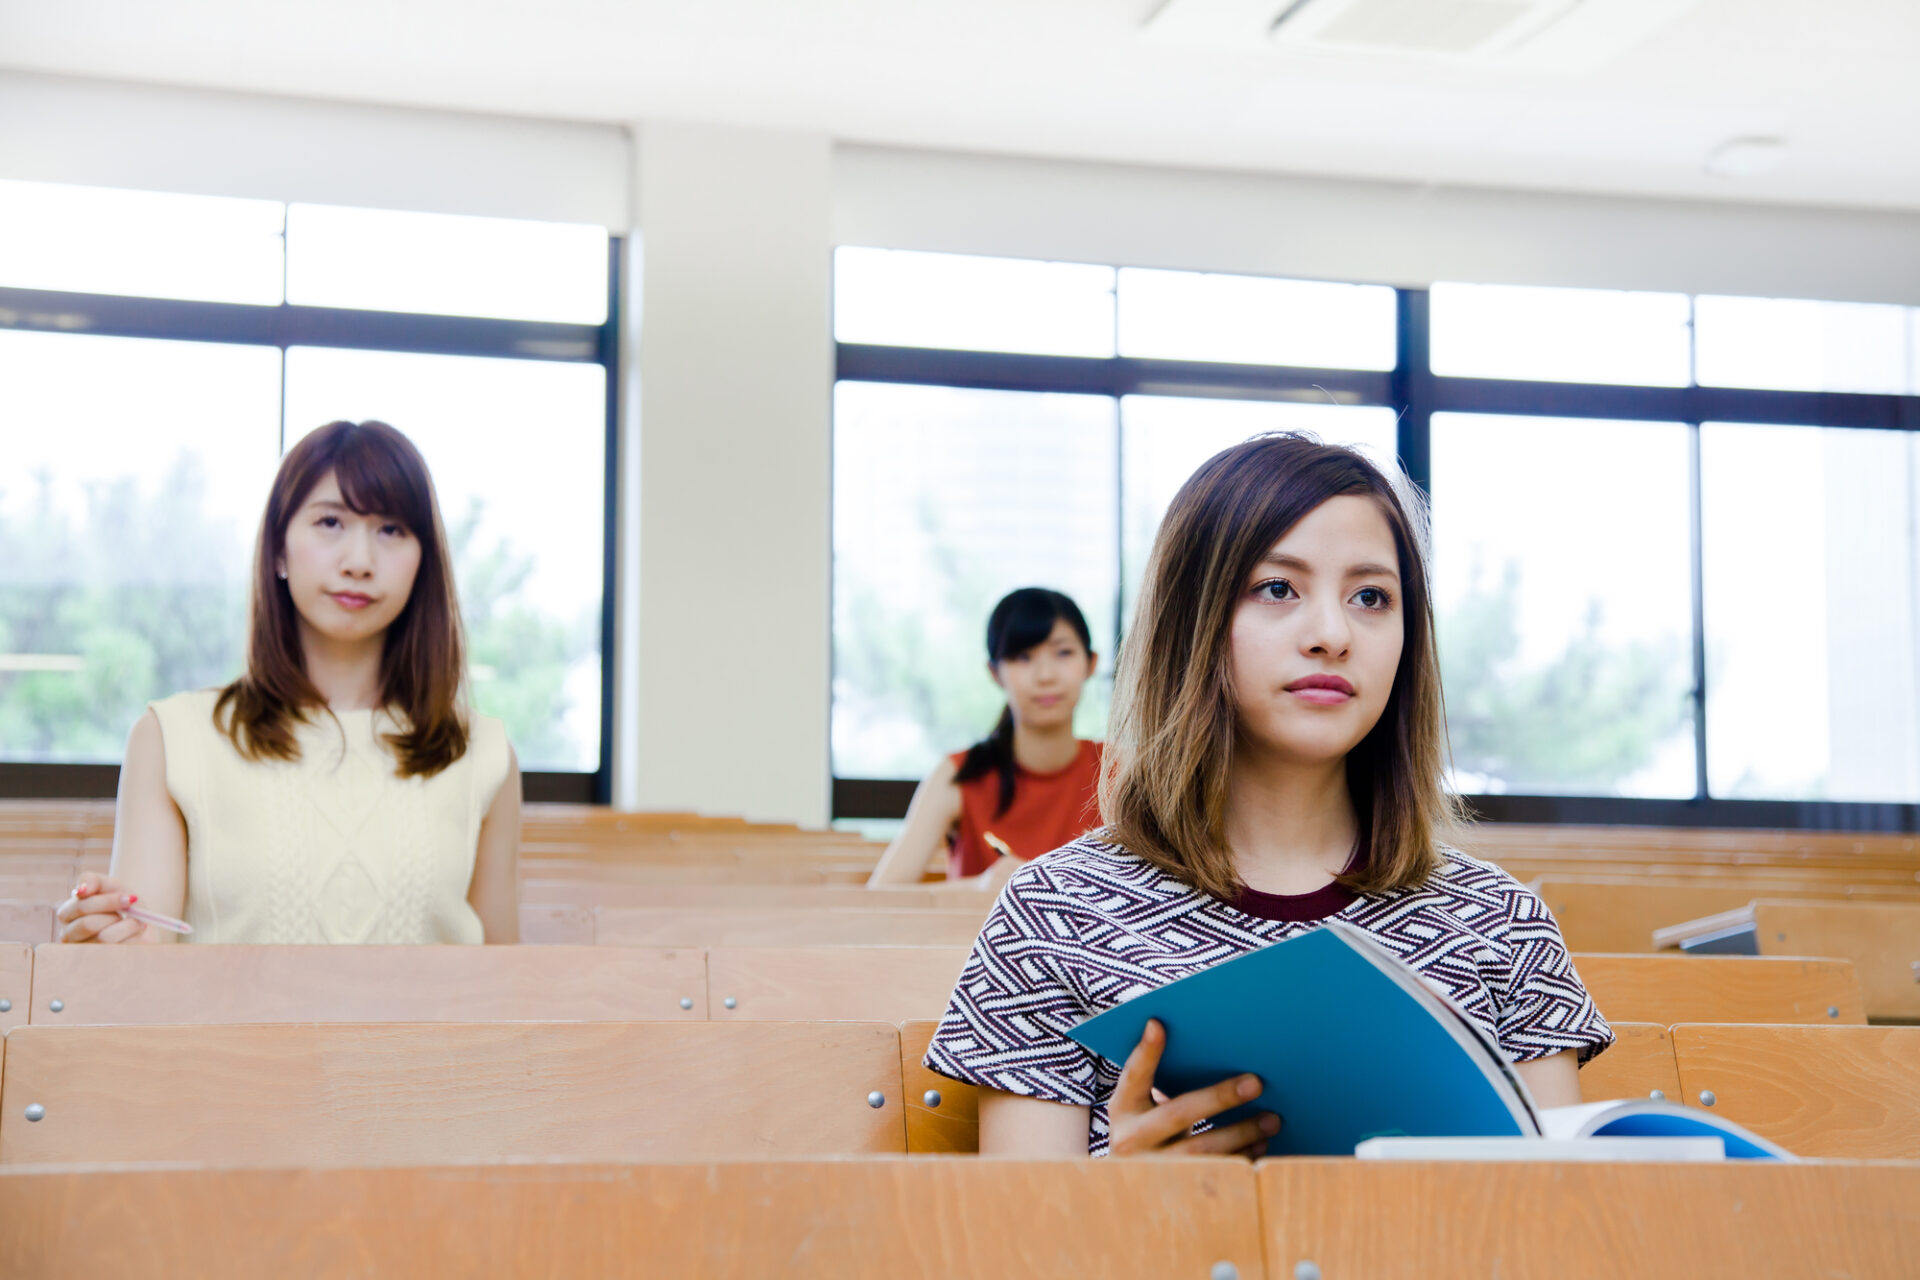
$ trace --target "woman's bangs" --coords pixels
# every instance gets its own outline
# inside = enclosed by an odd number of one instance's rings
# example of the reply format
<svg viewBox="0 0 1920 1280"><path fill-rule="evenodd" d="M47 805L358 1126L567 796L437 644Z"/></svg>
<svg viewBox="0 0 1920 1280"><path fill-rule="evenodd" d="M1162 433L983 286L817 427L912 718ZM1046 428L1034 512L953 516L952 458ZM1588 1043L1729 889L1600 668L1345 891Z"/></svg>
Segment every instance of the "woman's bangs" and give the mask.
<svg viewBox="0 0 1920 1280"><path fill-rule="evenodd" d="M417 537L431 537L433 523L431 499L427 479L417 460L370 432L360 431L349 434L331 464L345 504L357 514L395 518Z"/></svg>

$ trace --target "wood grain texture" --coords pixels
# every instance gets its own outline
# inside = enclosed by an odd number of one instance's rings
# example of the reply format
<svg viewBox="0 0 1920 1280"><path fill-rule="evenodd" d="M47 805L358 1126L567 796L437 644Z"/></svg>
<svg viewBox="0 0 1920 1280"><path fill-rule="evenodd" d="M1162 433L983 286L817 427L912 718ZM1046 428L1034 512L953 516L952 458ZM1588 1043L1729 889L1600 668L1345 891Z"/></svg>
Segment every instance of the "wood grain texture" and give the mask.
<svg viewBox="0 0 1920 1280"><path fill-rule="evenodd" d="M1753 905L1761 954L1840 956L1852 961L1864 998L1868 1018L1920 1020L1920 904L1864 903L1802 903L1762 900Z"/></svg>
<svg viewBox="0 0 1920 1280"><path fill-rule="evenodd" d="M991 907L995 894L913 887L868 888L864 885L828 884L773 884L645 883L539 878L521 880L521 903L568 904L620 907L774 908L812 910L828 908L973 910L983 913Z"/></svg>
<svg viewBox="0 0 1920 1280"><path fill-rule="evenodd" d="M1697 1105L1702 1091L1712 1091L1715 1112L1775 1141L1796 1154L1810 1157L1920 1159L1920 1027L1673 1026L1671 1030L1684 1101Z"/></svg>
<svg viewBox="0 0 1920 1280"><path fill-rule="evenodd" d="M1881 865L1920 870L1920 839L1911 834L1783 830L1648 827L1616 825L1542 825L1493 823L1468 825L1457 843L1472 855L1500 860L1507 854L1592 860L1693 861L1732 865Z"/></svg>
<svg viewBox="0 0 1920 1280"><path fill-rule="evenodd" d="M0 1273L20 1280L100 1274L125 1278L394 1277L458 1276L533 1277L636 1276L709 1280L949 1280L960 1276L1007 1280L1207 1280L1221 1261L1233 1264L1241 1280L1264 1275L1252 1168L1242 1160L1036 1161L878 1159L857 1162L307 1170L103 1170L0 1173Z"/></svg>
<svg viewBox="0 0 1920 1280"><path fill-rule="evenodd" d="M28 1027L11 1031L0 1113L0 1163L170 1160L323 1165L517 1159L739 1159L903 1151L898 1033L886 1023L732 1024L694 1023ZM23 1119L24 1108L37 1101L46 1111L38 1124Z"/></svg>
<svg viewBox="0 0 1920 1280"><path fill-rule="evenodd" d="M131 948L45 945L36 952L33 1022L53 1026L293 1022L686 1021L704 1017L706 985L704 955L698 950L581 947L232 945ZM62 1012L50 1011L54 998L62 1001Z"/></svg>
<svg viewBox="0 0 1920 1280"><path fill-rule="evenodd" d="M0 1011L0 1035L15 1026L27 1024L30 1012L33 965L33 949L24 943L0 943L0 1001L11 1007Z"/></svg>
<svg viewBox="0 0 1920 1280"><path fill-rule="evenodd" d="M1910 1280L1920 1249L1920 1166L1908 1164L1487 1164L1313 1159L1263 1160L1257 1170L1269 1276L1292 1277L1299 1262L1311 1260L1328 1280L1474 1280L1551 1277L1555 1280L1617 1280L1621 1277L1843 1277L1847 1280Z"/></svg>
<svg viewBox="0 0 1920 1280"><path fill-rule="evenodd" d="M595 940L599 944L681 947L766 947L840 945L971 946L985 913L972 911L830 909L805 912L775 908L599 908L596 913Z"/></svg>
<svg viewBox="0 0 1920 1280"><path fill-rule="evenodd" d="M1666 1027L1658 1024L1614 1022L1615 1043L1580 1069L1579 1077L1583 1102L1619 1099L1644 1099L1656 1090L1669 1100L1679 1100L1679 1081L1670 1037Z"/></svg>
<svg viewBox="0 0 1920 1280"><path fill-rule="evenodd" d="M36 944L52 941L54 928L53 905L49 903L0 900L0 942L13 942Z"/></svg>
<svg viewBox="0 0 1920 1280"><path fill-rule="evenodd" d="M519 909L520 940L524 944L547 946L589 946L595 942L595 922L592 910L586 907L522 904Z"/></svg>
<svg viewBox="0 0 1920 1280"><path fill-rule="evenodd" d="M1863 1024L1866 1019L1859 986L1850 963L1838 960L1731 956L1699 956L1669 953L1640 955L1575 954L1574 966L1606 1018L1670 1025L1677 1022Z"/></svg>
<svg viewBox="0 0 1920 1280"><path fill-rule="evenodd" d="M897 1022L941 1016L970 951L969 947L822 946L749 948L715 947L707 952L709 1019L716 1021L775 1020L793 1021L842 1019Z"/></svg>
<svg viewBox="0 0 1920 1280"><path fill-rule="evenodd" d="M872 861L849 865L833 863L790 863L738 864L722 858L669 862L595 862L559 861L537 865L521 864L522 878L561 879L584 885L605 883L609 884L714 886L718 885L863 886L872 869Z"/></svg>
<svg viewBox="0 0 1920 1280"><path fill-rule="evenodd" d="M914 1153L943 1154L974 1154L978 1152L978 1097L976 1087L936 1074L924 1065L925 1052L939 1024L934 1020L910 1020L899 1025L906 1113L907 1151ZM939 1094L938 1105L929 1105L927 1098L929 1091Z"/></svg>
<svg viewBox="0 0 1920 1280"><path fill-rule="evenodd" d="M1883 896L1920 902L1920 884L1910 888L1843 885L1800 887L1776 878L1745 877L1720 883L1703 883L1695 879L1682 883L1651 882L1645 879L1623 880L1574 879L1550 876L1539 879L1533 886L1554 914L1570 950L1615 953L1641 953L1654 951L1653 931L1747 905L1756 899L1792 895L1845 901L1874 899Z"/></svg>

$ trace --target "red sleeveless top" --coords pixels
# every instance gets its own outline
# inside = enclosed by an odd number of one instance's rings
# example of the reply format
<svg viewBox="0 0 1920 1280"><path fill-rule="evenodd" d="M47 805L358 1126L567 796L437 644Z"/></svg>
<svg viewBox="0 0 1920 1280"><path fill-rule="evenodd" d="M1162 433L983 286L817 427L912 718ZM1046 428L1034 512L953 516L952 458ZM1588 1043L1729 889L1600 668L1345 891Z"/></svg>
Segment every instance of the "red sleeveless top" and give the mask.
<svg viewBox="0 0 1920 1280"><path fill-rule="evenodd" d="M1005 813L998 813L1001 780L997 769L959 784L961 811L956 831L949 843L948 874L951 879L975 875L990 869L1000 853L986 837L990 835L1020 859L1030 860L1065 844L1099 825L1097 794L1102 755L1101 743L1082 740L1075 759L1061 770L1039 774L1016 765L1013 801ZM964 751L950 757L957 768L965 758Z"/></svg>

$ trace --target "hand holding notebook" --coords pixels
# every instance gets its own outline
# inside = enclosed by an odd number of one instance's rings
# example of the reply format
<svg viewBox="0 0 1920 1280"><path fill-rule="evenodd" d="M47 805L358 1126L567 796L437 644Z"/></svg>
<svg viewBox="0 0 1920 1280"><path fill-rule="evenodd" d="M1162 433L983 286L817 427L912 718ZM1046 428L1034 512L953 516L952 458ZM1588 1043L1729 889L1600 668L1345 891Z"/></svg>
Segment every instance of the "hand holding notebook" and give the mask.
<svg viewBox="0 0 1920 1280"><path fill-rule="evenodd" d="M1720 1136L1730 1157L1792 1159L1788 1153L1732 1124L1692 1108L1638 1101L1540 1111L1492 1037L1363 930L1333 920L1311 932L1246 953L1129 1000L1077 1026L1071 1037L1117 1063L1137 1057L1151 1020L1164 1028L1164 1050L1156 1050L1155 1082L1177 1103L1252 1069L1263 1087L1258 1096L1214 1115L1215 1125L1232 1129L1265 1110L1280 1115L1283 1125L1268 1147L1272 1154L1349 1155L1361 1141L1376 1137Z"/></svg>
<svg viewBox="0 0 1920 1280"><path fill-rule="evenodd" d="M1242 1074L1168 1098L1152 1087L1166 1046L1166 1032L1157 1020L1148 1020L1138 1043L1124 1064L1109 1105L1109 1139L1111 1154L1264 1154L1270 1139L1280 1130L1281 1120L1271 1112L1255 1112L1236 1122L1196 1134L1188 1132L1200 1121L1245 1104L1261 1096L1264 1086L1256 1076Z"/></svg>

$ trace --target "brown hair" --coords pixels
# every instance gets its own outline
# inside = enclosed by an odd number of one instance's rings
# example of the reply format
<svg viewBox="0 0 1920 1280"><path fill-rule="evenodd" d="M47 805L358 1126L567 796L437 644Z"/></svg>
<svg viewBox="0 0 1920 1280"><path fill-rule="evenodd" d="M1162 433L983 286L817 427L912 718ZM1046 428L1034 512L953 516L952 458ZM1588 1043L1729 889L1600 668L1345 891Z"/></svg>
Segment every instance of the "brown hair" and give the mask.
<svg viewBox="0 0 1920 1280"><path fill-rule="evenodd" d="M347 506L359 515L376 514L398 520L420 542L422 555L408 601L385 634L381 668L381 701L402 727L385 738L398 760L398 776L432 776L458 760L466 750L469 730L463 712L464 641L446 535L426 463L410 439L385 423L336 421L310 433L286 453L273 483L259 530L254 557L249 646L245 673L221 692L214 709L215 722L246 758L296 760L300 752L292 725L326 702L308 678L301 650L296 606L276 569L293 516L317 484L332 472Z"/></svg>
<svg viewBox="0 0 1920 1280"><path fill-rule="evenodd" d="M1391 528L1398 554L1405 630L1401 657L1387 705L1375 726L1347 756L1346 771L1366 856L1339 880L1360 893L1379 893L1426 881L1439 863L1436 834L1454 822L1455 802L1445 790L1443 705L1424 552L1424 510L1417 496L1404 502L1393 484L1361 454L1301 435L1281 434L1255 438L1212 457L1179 489L1158 530L1118 669L1100 798L1109 836L1151 864L1205 892L1231 901L1239 886L1225 834L1228 782L1237 726L1229 644L1232 617L1249 576L1273 544L1312 510L1336 495L1362 495L1374 499Z"/></svg>

